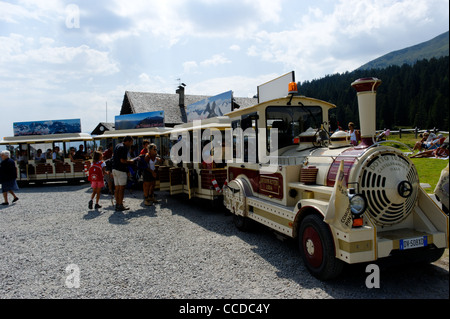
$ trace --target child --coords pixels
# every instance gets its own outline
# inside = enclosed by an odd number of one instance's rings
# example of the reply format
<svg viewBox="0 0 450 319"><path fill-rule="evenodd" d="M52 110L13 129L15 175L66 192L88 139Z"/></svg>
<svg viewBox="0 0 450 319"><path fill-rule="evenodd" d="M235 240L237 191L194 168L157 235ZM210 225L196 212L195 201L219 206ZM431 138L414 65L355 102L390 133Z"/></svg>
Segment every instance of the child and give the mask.
<svg viewBox="0 0 450 319"><path fill-rule="evenodd" d="M156 164L161 160L157 155L157 146L154 144L150 144L148 147L148 151L145 156L145 160L148 164L148 167L144 171L143 176L144 182L143 187L145 202L144 200L145 205L150 206L154 203L158 203L158 200L154 196L154 192L155 184L157 177L156 168Z"/></svg>
<svg viewBox="0 0 450 319"><path fill-rule="evenodd" d="M93 207L93 200L96 196L96 201L95 210L103 207L99 205L99 201L101 193L101 191L104 186L104 181L103 177L105 173L105 163L102 161L103 157L102 153L96 150L93 157L93 164L91 165L98 167L97 172L94 176L90 170L89 179L91 182L91 186L93 190L88 206L91 210Z"/></svg>

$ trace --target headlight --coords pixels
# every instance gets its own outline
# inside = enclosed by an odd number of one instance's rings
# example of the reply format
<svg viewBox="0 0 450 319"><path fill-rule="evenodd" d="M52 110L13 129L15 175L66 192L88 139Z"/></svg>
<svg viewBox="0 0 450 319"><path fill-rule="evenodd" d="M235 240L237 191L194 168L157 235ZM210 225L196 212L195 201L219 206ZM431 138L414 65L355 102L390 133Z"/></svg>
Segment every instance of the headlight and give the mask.
<svg viewBox="0 0 450 319"><path fill-rule="evenodd" d="M349 196L351 212L355 215L359 216L359 215L363 214L366 209L367 206L365 198L362 195L356 194L355 195L351 195Z"/></svg>

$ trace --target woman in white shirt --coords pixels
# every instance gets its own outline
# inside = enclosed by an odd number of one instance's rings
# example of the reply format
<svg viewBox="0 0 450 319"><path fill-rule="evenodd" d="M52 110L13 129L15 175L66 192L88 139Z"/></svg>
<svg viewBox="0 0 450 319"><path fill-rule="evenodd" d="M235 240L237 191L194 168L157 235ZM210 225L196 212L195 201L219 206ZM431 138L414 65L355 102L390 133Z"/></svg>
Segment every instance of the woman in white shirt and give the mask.
<svg viewBox="0 0 450 319"><path fill-rule="evenodd" d="M360 135L359 131L355 130L353 121L352 123L351 121L348 125L350 137L350 140L351 144L355 146L358 145L358 144L360 140Z"/></svg>

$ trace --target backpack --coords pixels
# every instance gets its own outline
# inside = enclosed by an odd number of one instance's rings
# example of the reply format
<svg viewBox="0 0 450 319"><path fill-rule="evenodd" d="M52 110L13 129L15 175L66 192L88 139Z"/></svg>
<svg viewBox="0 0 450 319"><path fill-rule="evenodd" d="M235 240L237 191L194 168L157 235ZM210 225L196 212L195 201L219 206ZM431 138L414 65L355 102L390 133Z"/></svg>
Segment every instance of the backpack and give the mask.
<svg viewBox="0 0 450 319"><path fill-rule="evenodd" d="M144 171L148 168L148 164L145 158L146 154L138 156L137 165L139 171Z"/></svg>
<svg viewBox="0 0 450 319"><path fill-rule="evenodd" d="M103 171L101 165L93 164L92 165L89 169L89 173L88 180L92 182L102 181L103 179Z"/></svg>

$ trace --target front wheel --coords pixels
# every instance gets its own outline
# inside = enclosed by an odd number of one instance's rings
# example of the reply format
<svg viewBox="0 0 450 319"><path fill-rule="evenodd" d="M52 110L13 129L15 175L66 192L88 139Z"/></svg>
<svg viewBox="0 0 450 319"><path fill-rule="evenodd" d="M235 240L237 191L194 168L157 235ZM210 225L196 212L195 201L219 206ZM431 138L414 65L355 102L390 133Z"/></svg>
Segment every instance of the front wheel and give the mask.
<svg viewBox="0 0 450 319"><path fill-rule="evenodd" d="M233 222L237 229L243 232L248 232L252 230L252 221L248 218L243 216L235 215L234 213L233 218Z"/></svg>
<svg viewBox="0 0 450 319"><path fill-rule="evenodd" d="M335 250L332 236L328 227L318 215L307 215L301 223L298 238L300 251L305 265L313 276L321 280L328 280L337 277L342 271L344 266L343 262L335 257Z"/></svg>

